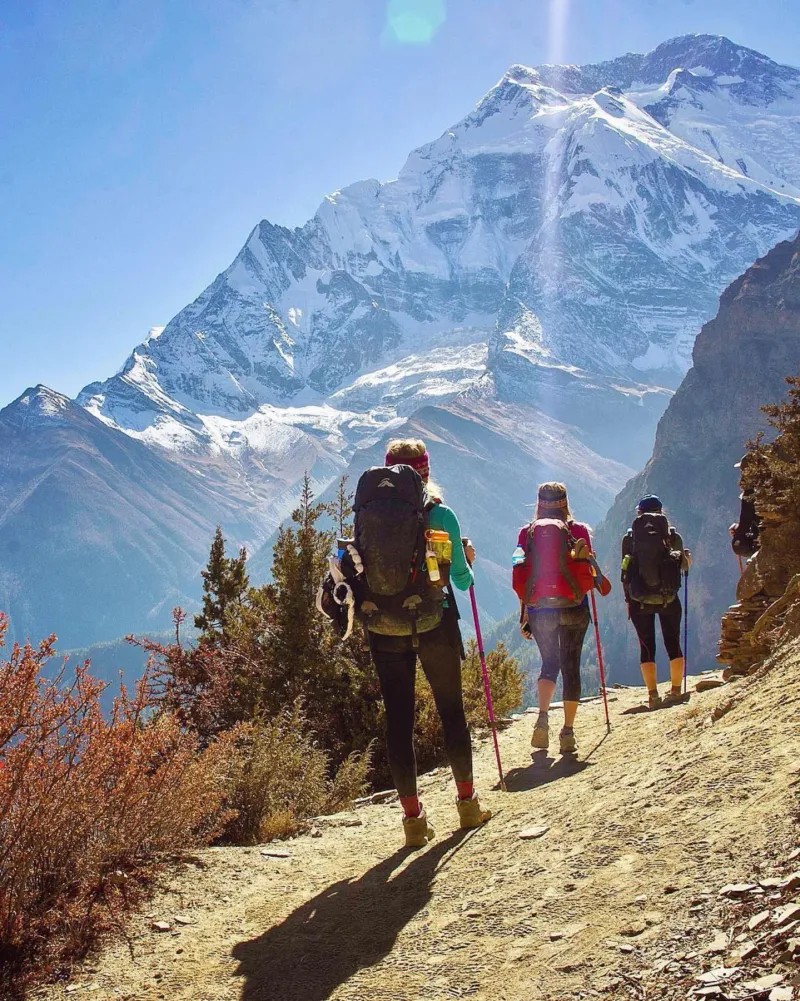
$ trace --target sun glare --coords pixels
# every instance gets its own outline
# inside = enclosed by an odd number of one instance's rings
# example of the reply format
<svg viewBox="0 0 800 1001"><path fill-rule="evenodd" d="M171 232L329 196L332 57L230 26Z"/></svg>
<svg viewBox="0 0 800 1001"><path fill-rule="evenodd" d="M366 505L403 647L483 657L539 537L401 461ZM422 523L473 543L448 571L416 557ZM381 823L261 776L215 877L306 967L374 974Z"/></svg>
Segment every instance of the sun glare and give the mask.
<svg viewBox="0 0 800 1001"><path fill-rule="evenodd" d="M388 0L387 7L385 34L391 41L406 45L426 45L430 43L440 26L444 23L446 16L445 0Z"/></svg>

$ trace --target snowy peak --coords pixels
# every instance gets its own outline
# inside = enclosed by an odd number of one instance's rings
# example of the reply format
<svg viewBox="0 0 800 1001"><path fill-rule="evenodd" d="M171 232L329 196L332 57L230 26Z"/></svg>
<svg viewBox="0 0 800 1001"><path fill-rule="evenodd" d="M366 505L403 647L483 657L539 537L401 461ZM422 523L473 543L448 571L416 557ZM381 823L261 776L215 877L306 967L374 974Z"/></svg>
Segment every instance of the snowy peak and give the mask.
<svg viewBox="0 0 800 1001"><path fill-rule="evenodd" d="M678 37L662 44L642 59L639 79L646 83L656 83L665 78L673 68L681 68L691 73L694 79L712 78L718 85L732 87L731 94L746 103L757 97L769 101L779 95L782 84L798 84L800 73L792 67L781 65L755 50L736 44L724 36L696 34ZM618 84L630 88L634 81Z"/></svg>
<svg viewBox="0 0 800 1001"><path fill-rule="evenodd" d="M45 426L53 427L71 425L77 418L84 417L83 410L68 397L40 384L26 390L15 400L0 411L0 420L7 425L31 430Z"/></svg>
<svg viewBox="0 0 800 1001"><path fill-rule="evenodd" d="M327 196L307 225L292 230L262 220L228 269L162 330L136 348L118 377L86 388L79 399L96 417L151 444L184 451L241 454L247 441L270 453L302 431L303 448L321 440L324 451L353 450L423 404L447 402L485 374L490 342L535 363L654 386L675 385L689 365L692 339L727 283L774 243L800 225L800 100L792 98L800 73L723 38L705 35L672 39L651 52L588 66L513 66L469 114L431 142L412 152L395 181L361 180ZM763 103L747 103L756 87Z"/></svg>
<svg viewBox="0 0 800 1001"><path fill-rule="evenodd" d="M647 54L631 53L613 60L583 66L541 65L534 70L540 80L565 93L590 93L610 86L632 91L647 85L661 85L676 71L687 71L699 87L709 88L709 81L731 88L730 94L743 103L769 102L800 81L800 71L777 63L755 50L736 44L724 36L701 34L678 36L663 43Z"/></svg>

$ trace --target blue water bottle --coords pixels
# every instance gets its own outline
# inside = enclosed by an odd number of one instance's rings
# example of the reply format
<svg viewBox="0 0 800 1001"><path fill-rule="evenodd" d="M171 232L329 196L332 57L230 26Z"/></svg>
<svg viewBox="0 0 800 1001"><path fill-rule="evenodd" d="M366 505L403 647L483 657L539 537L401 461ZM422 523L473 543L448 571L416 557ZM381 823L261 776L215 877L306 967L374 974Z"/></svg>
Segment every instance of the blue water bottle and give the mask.
<svg viewBox="0 0 800 1001"><path fill-rule="evenodd" d="M525 563L526 559L526 555L525 551L521 546L517 546L512 555L512 566L515 567Z"/></svg>

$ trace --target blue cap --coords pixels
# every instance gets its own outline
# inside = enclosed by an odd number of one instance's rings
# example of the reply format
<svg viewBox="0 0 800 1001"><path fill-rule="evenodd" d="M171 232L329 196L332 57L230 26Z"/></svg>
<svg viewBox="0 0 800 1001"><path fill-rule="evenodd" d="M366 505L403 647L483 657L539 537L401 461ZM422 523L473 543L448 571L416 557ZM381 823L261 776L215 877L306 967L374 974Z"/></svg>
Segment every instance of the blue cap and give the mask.
<svg viewBox="0 0 800 1001"><path fill-rule="evenodd" d="M655 495L650 494L644 497L639 501L637 507L640 512L645 513L651 513L661 511L663 505L659 498Z"/></svg>

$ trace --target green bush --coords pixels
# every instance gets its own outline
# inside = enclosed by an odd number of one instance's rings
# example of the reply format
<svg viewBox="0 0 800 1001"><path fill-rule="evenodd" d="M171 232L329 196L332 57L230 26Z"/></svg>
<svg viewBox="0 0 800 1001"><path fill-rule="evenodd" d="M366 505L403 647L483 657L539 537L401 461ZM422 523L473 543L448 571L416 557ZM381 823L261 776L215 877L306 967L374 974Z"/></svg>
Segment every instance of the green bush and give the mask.
<svg viewBox="0 0 800 1001"><path fill-rule="evenodd" d="M431 767L444 761L444 745L441 725L431 690L422 671L417 671L417 715L415 729L415 748L418 764L422 770ZM486 655L495 719L501 719L522 703L524 675L515 658L511 657L503 644L499 643L496 648ZM462 681L465 711L471 730L476 733L489 728L489 721L477 643L472 639L466 646L466 658L462 666Z"/></svg>
<svg viewBox="0 0 800 1001"><path fill-rule="evenodd" d="M296 833L308 818L350 808L354 799L366 791L371 749L349 755L330 779L330 762L328 754L316 743L311 725L299 701L271 719L259 718L238 728L240 762L228 803L237 814L228 824L227 835L236 844L260 843Z"/></svg>

